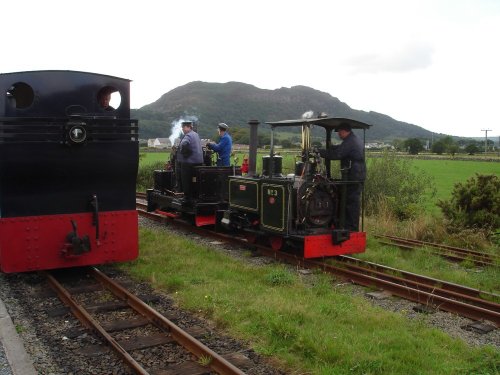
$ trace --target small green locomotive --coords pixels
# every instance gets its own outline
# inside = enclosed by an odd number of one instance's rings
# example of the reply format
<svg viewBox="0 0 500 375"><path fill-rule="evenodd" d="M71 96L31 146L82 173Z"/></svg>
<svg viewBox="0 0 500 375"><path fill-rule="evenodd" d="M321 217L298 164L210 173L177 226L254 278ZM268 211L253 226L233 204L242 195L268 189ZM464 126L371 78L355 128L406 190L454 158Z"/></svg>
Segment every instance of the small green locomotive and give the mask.
<svg viewBox="0 0 500 375"><path fill-rule="evenodd" d="M221 214L220 224L227 229L245 232L250 242L266 240L275 250L293 249L301 251L304 258L312 258L364 252L366 245L366 232L346 227L346 203L350 190L362 187L363 181L355 181L346 178L349 166L340 169L340 176L333 179L331 169L331 160L321 158L319 151L311 146L311 133L313 128L324 136L327 149L332 143L332 132L336 131L342 126L363 131L364 144L364 132L371 126L353 119L333 117L320 117L267 123L272 129L270 154L263 157L263 169L260 175L256 174L255 167L258 121L250 121L250 166L247 175L228 177L229 190L228 209ZM294 173L282 175L282 157L274 153L274 135L277 130L289 127L301 127L302 135L301 159L296 161Z"/></svg>

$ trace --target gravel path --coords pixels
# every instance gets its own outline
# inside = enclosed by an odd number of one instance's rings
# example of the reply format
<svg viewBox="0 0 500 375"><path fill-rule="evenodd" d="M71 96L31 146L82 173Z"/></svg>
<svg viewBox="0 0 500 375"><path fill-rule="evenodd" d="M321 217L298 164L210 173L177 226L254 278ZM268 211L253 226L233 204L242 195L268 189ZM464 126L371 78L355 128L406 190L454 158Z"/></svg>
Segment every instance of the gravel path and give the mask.
<svg viewBox="0 0 500 375"><path fill-rule="evenodd" d="M4 349L1 343L0 344L0 375L12 375L12 372L10 368L7 363L7 359L6 358ZM1 364L6 364L4 365Z"/></svg>

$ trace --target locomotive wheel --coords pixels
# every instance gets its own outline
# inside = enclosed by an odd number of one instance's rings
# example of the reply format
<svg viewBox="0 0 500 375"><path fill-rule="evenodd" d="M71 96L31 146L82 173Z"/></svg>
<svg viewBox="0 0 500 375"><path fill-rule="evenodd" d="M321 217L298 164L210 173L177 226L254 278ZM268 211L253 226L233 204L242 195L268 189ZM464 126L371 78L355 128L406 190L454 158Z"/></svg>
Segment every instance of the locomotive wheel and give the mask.
<svg viewBox="0 0 500 375"><path fill-rule="evenodd" d="M269 238L269 242L272 249L276 251L281 250L282 247L284 242L282 237L278 236L272 236Z"/></svg>

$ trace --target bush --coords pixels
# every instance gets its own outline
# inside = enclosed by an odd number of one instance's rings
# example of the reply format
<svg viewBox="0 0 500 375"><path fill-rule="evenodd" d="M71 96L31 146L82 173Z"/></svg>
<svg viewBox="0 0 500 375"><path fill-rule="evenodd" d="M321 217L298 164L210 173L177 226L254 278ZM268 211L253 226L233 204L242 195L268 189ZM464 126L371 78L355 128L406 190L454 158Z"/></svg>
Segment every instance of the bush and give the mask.
<svg viewBox="0 0 500 375"><path fill-rule="evenodd" d="M378 214L382 207L387 208L399 219L407 219L416 217L423 209L423 203L426 192L430 192L431 196L435 196L435 187L432 177L412 166L412 161L408 159L398 158L394 152L384 151L381 158L373 158L369 160L367 171L367 178L365 182L365 206L367 214Z"/></svg>
<svg viewBox="0 0 500 375"><path fill-rule="evenodd" d="M153 171L156 170L163 169L165 165L165 161L156 161L156 162L140 166L138 172L136 184L136 191L144 191L149 188L152 188L154 184L153 175Z"/></svg>
<svg viewBox="0 0 500 375"><path fill-rule="evenodd" d="M480 151L477 145L473 144L470 144L465 147L465 151L470 155L473 155L479 152Z"/></svg>
<svg viewBox="0 0 500 375"><path fill-rule="evenodd" d="M500 178L495 175L484 175L476 174L476 176L469 179L464 183L459 183L455 184L451 199L445 201L439 200L437 204L441 209L447 221L447 227L452 233L467 228L481 229L491 233L500 227Z"/></svg>
<svg viewBox="0 0 500 375"><path fill-rule="evenodd" d="M417 138L410 138L412 139L407 139L404 144L410 155L417 155L419 152L423 150L423 146L421 141Z"/></svg>

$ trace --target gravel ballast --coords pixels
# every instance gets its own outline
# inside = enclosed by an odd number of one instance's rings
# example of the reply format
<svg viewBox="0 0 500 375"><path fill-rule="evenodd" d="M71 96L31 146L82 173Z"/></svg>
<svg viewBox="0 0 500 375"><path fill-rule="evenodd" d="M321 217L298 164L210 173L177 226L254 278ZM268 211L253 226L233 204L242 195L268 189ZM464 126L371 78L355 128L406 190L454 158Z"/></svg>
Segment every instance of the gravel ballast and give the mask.
<svg viewBox="0 0 500 375"><path fill-rule="evenodd" d="M40 374L61 375L108 374L130 374L131 372L112 351L88 355L87 348L100 344L100 339L82 328L81 324L71 315L51 316L48 312L63 306L56 297L46 297L47 285L37 272L11 275L0 274L0 297L4 302L11 318L36 369ZM243 342L227 336L216 328L212 323L179 308L168 295L154 290L146 283L136 283L125 274L111 267L99 267L107 274L130 289L136 295L153 295L157 297L150 305L182 329L200 328L203 333L198 339L218 354L238 353L247 358L250 364L245 372L250 375L282 375L286 372L271 367L266 359L257 354ZM183 362L190 359L190 355L176 344L172 343L133 351L131 356L151 371L163 369L169 365ZM113 334L117 340L138 336L144 336L155 328L150 325ZM117 310L113 315L96 313L92 314L101 322L129 318L129 310ZM73 297L85 305L90 305L100 300L106 300L105 291L101 294L77 295ZM10 372L1 372L0 375L10 375Z"/></svg>

